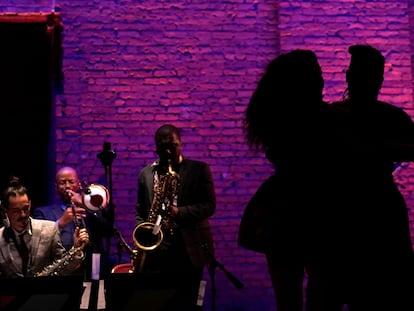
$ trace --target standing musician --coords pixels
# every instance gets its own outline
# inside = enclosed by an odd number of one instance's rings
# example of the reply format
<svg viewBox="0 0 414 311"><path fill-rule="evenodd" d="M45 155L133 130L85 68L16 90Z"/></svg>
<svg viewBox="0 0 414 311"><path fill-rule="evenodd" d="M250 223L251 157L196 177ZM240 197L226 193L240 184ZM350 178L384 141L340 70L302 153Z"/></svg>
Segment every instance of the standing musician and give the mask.
<svg viewBox="0 0 414 311"><path fill-rule="evenodd" d="M9 185L3 193L1 210L4 214L4 225L0 230L0 276L5 277L18 277L33 276L43 272L43 269L54 263L56 261L63 258L67 253L62 244L56 225L51 221L34 219L30 217L31 202L29 196L28 191L24 186L20 184L18 178L12 178ZM72 247L78 248L89 242L89 236L85 229L76 228L74 231ZM83 252L76 252L67 265L61 265L65 269L58 271L58 274L65 274L72 273L83 259Z"/></svg>
<svg viewBox="0 0 414 311"><path fill-rule="evenodd" d="M161 227L163 238L159 246L146 254L142 272L158 272L162 277L172 281L178 290L174 304L169 306L167 310L201 310L196 305L199 288L204 268L211 258L213 251L213 240L208 218L213 215L216 205L216 200L213 179L209 165L204 162L184 158L182 151L182 144L180 132L174 125L166 124L157 129L155 135L156 152L160 158L140 171L138 181L138 197L136 213L136 225L146 222L153 213L162 215ZM168 193L168 200L164 200L160 180L169 183L163 177L169 174L173 178L179 178L179 183L173 182L177 189L172 189L172 195L170 189L165 189ZM168 173L171 168L174 173ZM163 205L166 211L161 210Z"/></svg>

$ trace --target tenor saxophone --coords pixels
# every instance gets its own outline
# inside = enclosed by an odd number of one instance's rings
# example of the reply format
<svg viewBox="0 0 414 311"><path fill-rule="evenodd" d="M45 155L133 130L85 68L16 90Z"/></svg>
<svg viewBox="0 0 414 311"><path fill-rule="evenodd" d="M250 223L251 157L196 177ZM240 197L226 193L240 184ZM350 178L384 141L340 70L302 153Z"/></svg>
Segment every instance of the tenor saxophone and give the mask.
<svg viewBox="0 0 414 311"><path fill-rule="evenodd" d="M78 263L73 263L76 258L79 262L85 260L85 255L83 250L88 243L84 242L78 246L74 246L61 258L56 260L51 264L47 266L41 271L35 274L35 276L58 276L66 273L71 272L76 269ZM73 222L74 220L75 227L83 228L87 229L85 223L83 219L78 220L76 215L75 206L71 194L67 192L68 197L70 197L70 202L67 208L71 208L74 216Z"/></svg>
<svg viewBox="0 0 414 311"><path fill-rule="evenodd" d="M133 272L141 272L144 264L147 252L155 250L160 245L163 240L163 232L161 228L162 223L167 226L164 229L172 230L172 218L167 205L172 203L176 197L179 185L179 175L173 171L171 162L169 162L167 174L159 176L159 182L157 190L154 194L154 196L147 221L141 223L134 228L133 235L133 239L135 247L131 256L131 259L133 267Z"/></svg>
<svg viewBox="0 0 414 311"><path fill-rule="evenodd" d="M87 243L82 243L80 246L76 247L73 246L62 258L56 260L51 264L47 266L41 271L35 274L35 276L59 276L65 273L71 272L77 267L70 264L74 262L75 258L80 261L84 260L85 256L83 250Z"/></svg>

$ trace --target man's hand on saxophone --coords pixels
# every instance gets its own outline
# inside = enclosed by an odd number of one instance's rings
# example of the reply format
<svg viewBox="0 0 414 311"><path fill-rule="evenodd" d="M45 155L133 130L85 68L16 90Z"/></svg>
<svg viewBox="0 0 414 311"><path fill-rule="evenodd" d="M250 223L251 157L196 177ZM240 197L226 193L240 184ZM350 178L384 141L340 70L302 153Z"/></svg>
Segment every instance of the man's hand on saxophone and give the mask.
<svg viewBox="0 0 414 311"><path fill-rule="evenodd" d="M179 211L178 207L172 204L167 207L171 216L174 218L179 212Z"/></svg>

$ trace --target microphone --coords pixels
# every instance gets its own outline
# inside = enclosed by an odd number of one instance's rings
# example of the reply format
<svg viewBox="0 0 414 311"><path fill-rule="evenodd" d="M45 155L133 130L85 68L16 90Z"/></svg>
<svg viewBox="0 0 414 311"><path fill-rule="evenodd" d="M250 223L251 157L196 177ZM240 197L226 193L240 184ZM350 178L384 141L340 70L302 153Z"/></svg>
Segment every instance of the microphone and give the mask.
<svg viewBox="0 0 414 311"><path fill-rule="evenodd" d="M111 143L109 142L104 142L103 145L103 150L99 153L97 154L97 158L99 158L101 162L104 166L109 166L116 157L116 155L115 151L111 149Z"/></svg>

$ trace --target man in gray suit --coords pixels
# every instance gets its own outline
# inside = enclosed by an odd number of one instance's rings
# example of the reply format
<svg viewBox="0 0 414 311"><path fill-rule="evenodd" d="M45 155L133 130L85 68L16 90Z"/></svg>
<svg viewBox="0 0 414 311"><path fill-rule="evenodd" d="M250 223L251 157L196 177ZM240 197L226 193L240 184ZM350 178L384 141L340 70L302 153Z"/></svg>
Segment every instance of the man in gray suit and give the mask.
<svg viewBox="0 0 414 311"><path fill-rule="evenodd" d="M2 200L2 208L4 226L0 230L0 276L11 277L21 277L39 275L47 275L45 268L49 267L48 273L51 271L49 265L68 254L62 244L59 232L54 222L46 220L38 220L30 217L31 202L26 188L19 183L18 179L15 178L10 181L10 186L6 188ZM60 275L72 273L79 265L82 261L84 256L82 250L89 241L87 230L76 228L74 235L73 255L67 265L63 266L54 271Z"/></svg>
<svg viewBox="0 0 414 311"><path fill-rule="evenodd" d="M136 215L136 225L138 226L144 222L154 223L156 228L160 227L163 237L160 243L158 238L154 243L155 249L148 251L138 248L140 254L145 254L145 260L143 264L143 271L160 273L166 279L173 282L178 290L176 301L169 303L168 310L200 310L196 303L204 268L213 257L213 240L208 219L214 213L216 206L216 198L212 175L209 165L204 162L185 158L182 153L182 144L180 132L176 127L170 124L166 124L158 128L155 134L155 142L158 159L141 170L138 180L138 197ZM140 241L141 235L145 239L145 226L134 228L134 240L145 245L147 241Z"/></svg>

